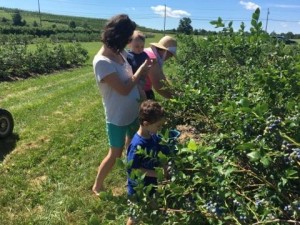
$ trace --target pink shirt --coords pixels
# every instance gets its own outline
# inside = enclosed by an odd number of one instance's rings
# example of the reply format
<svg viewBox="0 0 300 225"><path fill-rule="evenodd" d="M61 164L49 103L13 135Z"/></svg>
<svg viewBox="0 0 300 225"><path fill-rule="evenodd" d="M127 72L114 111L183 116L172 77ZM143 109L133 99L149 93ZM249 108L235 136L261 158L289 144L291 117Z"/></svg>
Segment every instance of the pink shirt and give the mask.
<svg viewBox="0 0 300 225"><path fill-rule="evenodd" d="M152 88L152 83L148 75L145 80L146 80L144 87L144 90L147 91L151 90ZM155 59L157 58L152 49L149 47L150 48L145 48L144 50L150 59Z"/></svg>

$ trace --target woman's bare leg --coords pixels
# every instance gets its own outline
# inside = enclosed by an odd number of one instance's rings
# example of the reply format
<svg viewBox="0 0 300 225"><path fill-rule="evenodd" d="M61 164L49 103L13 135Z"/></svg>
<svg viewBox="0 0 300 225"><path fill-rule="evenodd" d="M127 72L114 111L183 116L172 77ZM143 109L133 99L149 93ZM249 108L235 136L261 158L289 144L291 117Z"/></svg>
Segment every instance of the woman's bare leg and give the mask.
<svg viewBox="0 0 300 225"><path fill-rule="evenodd" d="M96 195L98 195L100 191L104 191L104 184L103 186L104 181L108 174L112 169L116 161L116 159L121 157L123 148L119 148L111 147L109 150L108 154L106 156L102 161L98 169L98 172L92 190Z"/></svg>

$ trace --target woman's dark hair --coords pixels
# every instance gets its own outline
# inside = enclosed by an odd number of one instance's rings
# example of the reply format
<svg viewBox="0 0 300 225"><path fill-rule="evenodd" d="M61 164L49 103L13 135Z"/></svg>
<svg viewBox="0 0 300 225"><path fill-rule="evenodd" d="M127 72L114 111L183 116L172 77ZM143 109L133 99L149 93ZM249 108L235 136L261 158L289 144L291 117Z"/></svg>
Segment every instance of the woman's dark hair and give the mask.
<svg viewBox="0 0 300 225"><path fill-rule="evenodd" d="M162 119L166 116L165 111L161 105L157 102L153 100L144 100L146 101L142 102L140 107L139 114L139 120L140 124L144 124L142 123L146 121L151 124L152 124Z"/></svg>
<svg viewBox="0 0 300 225"><path fill-rule="evenodd" d="M107 46L111 49L116 52L120 52L124 50L130 39L133 33L136 28L136 23L131 20L126 14L121 14L113 17L108 21L107 22L105 26L101 37L101 41Z"/></svg>

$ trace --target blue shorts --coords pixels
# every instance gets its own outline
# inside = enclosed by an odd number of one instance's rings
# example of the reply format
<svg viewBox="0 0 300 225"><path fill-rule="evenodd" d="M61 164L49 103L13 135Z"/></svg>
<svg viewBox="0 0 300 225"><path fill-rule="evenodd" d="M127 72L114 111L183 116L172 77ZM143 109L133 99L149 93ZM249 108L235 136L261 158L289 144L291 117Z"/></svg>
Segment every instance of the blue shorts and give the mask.
<svg viewBox="0 0 300 225"><path fill-rule="evenodd" d="M118 126L110 123L106 123L106 125L108 136L109 143L110 147L122 148L125 144L125 139L127 135L130 138L132 138L137 131L139 126L139 120L137 119L130 124L125 126Z"/></svg>

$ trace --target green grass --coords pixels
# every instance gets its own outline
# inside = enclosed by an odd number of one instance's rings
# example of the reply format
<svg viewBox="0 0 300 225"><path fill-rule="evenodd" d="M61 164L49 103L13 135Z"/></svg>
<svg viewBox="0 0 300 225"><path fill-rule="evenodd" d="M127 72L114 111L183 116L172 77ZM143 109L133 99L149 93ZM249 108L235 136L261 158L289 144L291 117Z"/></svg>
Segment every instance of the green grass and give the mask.
<svg viewBox="0 0 300 225"><path fill-rule="evenodd" d="M100 98L95 83L90 65L80 69L18 82L1 84L0 92L6 97L1 100L0 106L9 110L13 114L15 122L14 136L2 142L17 142L13 149L5 149L7 145L2 143L0 151L9 151L0 167L0 199L1 211L0 220L5 224L28 224L32 223L43 224L45 220L52 224L69 224L79 220L83 224L88 220L94 207L98 206L98 200L92 195L90 191L100 159L106 154L108 148L105 127L104 114ZM107 186L113 189L125 184L125 177L115 175L121 171L112 173L107 180Z"/></svg>

